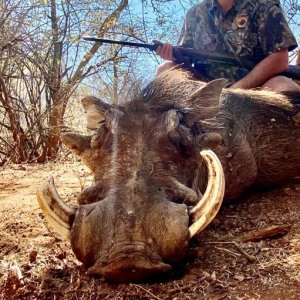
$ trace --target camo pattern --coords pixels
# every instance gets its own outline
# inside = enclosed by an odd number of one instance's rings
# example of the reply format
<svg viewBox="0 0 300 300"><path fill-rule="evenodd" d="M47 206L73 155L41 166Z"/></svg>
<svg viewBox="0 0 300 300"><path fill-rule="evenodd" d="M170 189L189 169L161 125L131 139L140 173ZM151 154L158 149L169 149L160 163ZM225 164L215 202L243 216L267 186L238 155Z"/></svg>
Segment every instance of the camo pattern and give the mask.
<svg viewBox="0 0 300 300"><path fill-rule="evenodd" d="M181 46L210 51L215 51L229 53L239 57L243 57L258 62L270 54L278 50L288 48L289 52L297 47L296 39L290 29L282 11L279 0L262 0L258 1L248 0L235 0L233 8L225 14L216 0L206 0L191 8L188 13L185 20L179 44ZM208 80L224 77L233 82L238 80L245 76L247 71L242 68L232 66L224 64L215 64L212 69L209 62L194 62Z"/></svg>

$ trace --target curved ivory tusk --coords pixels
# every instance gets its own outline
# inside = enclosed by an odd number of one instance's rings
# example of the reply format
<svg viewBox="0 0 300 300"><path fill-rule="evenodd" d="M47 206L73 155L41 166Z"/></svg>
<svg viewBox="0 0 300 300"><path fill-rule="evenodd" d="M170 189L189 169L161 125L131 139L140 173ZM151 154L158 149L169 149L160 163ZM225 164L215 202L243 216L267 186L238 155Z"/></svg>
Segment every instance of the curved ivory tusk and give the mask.
<svg viewBox="0 0 300 300"><path fill-rule="evenodd" d="M208 182L206 190L202 198L197 205L189 210L190 215L192 224L189 228L190 238L201 231L214 219L220 208L224 197L225 187L225 179L223 169L221 163L216 155L213 151L209 150L204 150L200 152L207 165L208 171Z"/></svg>
<svg viewBox="0 0 300 300"><path fill-rule="evenodd" d="M69 239L70 233L71 224L74 218L76 210L66 205L63 201L58 194L56 189L54 183L53 177L51 176L46 180L42 186L38 188L37 193L37 199L40 207L43 212L45 217L47 221L53 228L58 233L65 239Z"/></svg>

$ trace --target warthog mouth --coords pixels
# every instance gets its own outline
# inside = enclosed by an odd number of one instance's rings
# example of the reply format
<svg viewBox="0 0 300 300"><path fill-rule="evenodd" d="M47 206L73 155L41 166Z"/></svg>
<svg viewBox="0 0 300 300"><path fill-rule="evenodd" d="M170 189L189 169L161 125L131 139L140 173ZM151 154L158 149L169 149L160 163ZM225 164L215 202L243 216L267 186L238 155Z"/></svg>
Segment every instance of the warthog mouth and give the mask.
<svg viewBox="0 0 300 300"><path fill-rule="evenodd" d="M156 274L160 274L168 272L172 270L172 268L170 265L160 262L154 263L141 259L125 258L127 259L122 259L109 264L101 269L101 273L100 274L104 276L107 280L119 282L128 282L141 281L148 278L152 277ZM100 273L88 272L88 274L93 275L97 275Z"/></svg>
<svg viewBox="0 0 300 300"><path fill-rule="evenodd" d="M128 281L133 281L142 280L151 277L155 274L160 273L164 273L168 272L172 270L171 266L162 262L162 258L153 251L151 249L147 244L139 242L133 242L129 244L127 243L122 245L118 244L118 247L115 247L115 252L113 248L110 255L108 263L105 267L101 268L101 272L104 277L109 280L116 281L124 281L125 278L127 282ZM90 272L98 269L93 267L88 270L89 274L94 274ZM118 248L122 249L121 253L117 250Z"/></svg>
<svg viewBox="0 0 300 300"><path fill-rule="evenodd" d="M138 242L134 242L120 245L120 244L116 247L116 251L111 253L107 263L103 267L100 263L96 262L95 265L88 269L88 274L94 276L103 276L110 281L125 282L139 281L151 277L155 274L167 273L172 270L172 267L168 264L162 262L162 258L152 251L148 245ZM118 251L117 248L121 248L121 252ZM141 248L138 252L137 248Z"/></svg>
<svg viewBox="0 0 300 300"><path fill-rule="evenodd" d="M88 266L89 266L88 273L92 275L103 275L106 279L114 281L131 281L142 280L151 276L157 273L163 273L171 270L171 266L163 261L172 262L172 258L166 256L166 252L171 253L176 255L178 245L173 249L165 251L166 245L163 250L157 250L162 240L158 241L155 249L151 247L146 251L147 246L139 248L135 243L134 239L128 238L125 242L126 247L120 248L124 250L114 252L111 248L110 255L106 254L105 259L99 253L93 259L94 261L86 264L81 254L76 256ZM171 208L165 213L169 213L169 220L176 218L176 215L171 215L177 210L186 215L190 222L190 227L187 223L188 239L192 237L203 230L215 217L223 201L225 185L224 173L220 162L217 156L211 150L205 150L200 153L206 163L208 172L208 182L206 190L201 200L193 207L189 208L182 204L180 210L177 208ZM85 216L93 217L89 211L82 206L75 209L68 207L59 196L54 185L53 179L51 176L37 192L38 201L47 221L61 236L67 239L81 226L86 226L81 222ZM77 249L88 242L94 250L93 240L94 234L83 237L83 242L78 242ZM175 231L169 230L167 243L172 241L172 234L176 235ZM103 211L96 216L98 217L104 212L108 214L113 211L105 212L105 204L97 208ZM102 237L102 239L114 240L114 235L107 237ZM176 237L178 241L184 243L184 239ZM86 253L86 249L78 252ZM164 228L169 228L166 223ZM180 221L181 227L184 222ZM151 254L152 249L156 250ZM125 233L127 228L123 228ZM186 249L186 245L181 248ZM78 238L71 237L73 240Z"/></svg>

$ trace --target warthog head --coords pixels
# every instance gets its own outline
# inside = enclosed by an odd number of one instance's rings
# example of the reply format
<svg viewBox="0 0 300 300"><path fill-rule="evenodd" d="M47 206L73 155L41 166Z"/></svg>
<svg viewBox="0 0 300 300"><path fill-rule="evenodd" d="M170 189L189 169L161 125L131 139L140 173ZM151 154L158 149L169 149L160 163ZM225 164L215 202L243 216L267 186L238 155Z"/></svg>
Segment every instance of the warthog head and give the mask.
<svg viewBox="0 0 300 300"><path fill-rule="evenodd" d="M156 94L153 83L137 97L124 104L113 107L93 97L85 97L82 102L87 113L88 127L96 131L93 135L87 136L71 133L63 134L61 138L64 144L74 151L92 171L94 175L94 184L81 192L78 199L79 205L75 208L68 207L59 197L54 186L52 177L38 190L39 203L49 223L63 236L70 239L75 256L88 268L88 273L92 275L101 275L109 280L118 281L133 281L147 278L154 274L171 271L171 265L181 260L185 254L191 237L202 230L212 221L219 209L224 195L224 176L220 162L212 151L203 149L221 142L221 137L214 133L204 133L196 124L198 118L207 116L216 110L223 83L219 81L214 81L206 85L193 84L193 91L189 91L181 104L169 98L167 91Z"/></svg>

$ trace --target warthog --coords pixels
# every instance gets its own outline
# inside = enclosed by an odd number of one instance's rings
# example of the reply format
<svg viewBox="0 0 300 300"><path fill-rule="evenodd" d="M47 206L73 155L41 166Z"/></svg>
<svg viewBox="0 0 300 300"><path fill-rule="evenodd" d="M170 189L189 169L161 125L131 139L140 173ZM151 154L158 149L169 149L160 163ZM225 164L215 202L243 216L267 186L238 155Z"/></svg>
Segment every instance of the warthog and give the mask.
<svg viewBox="0 0 300 300"><path fill-rule="evenodd" d="M158 75L137 97L114 107L93 97L85 97L82 102L87 114L87 126L95 132L89 136L72 133L62 134L61 141L76 153L94 174L94 184L80 192L77 208L70 208L59 198L51 177L38 191L38 200L47 220L62 236L69 238L75 255L88 269L88 275L103 275L106 279L116 281L131 281L145 279L156 273L166 272L185 255L191 237L205 228L214 218L223 200L236 198L251 186L269 186L284 182L300 174L300 94L285 95L266 91L223 90L224 80L217 80L207 83L192 80L187 73L174 69Z"/></svg>

